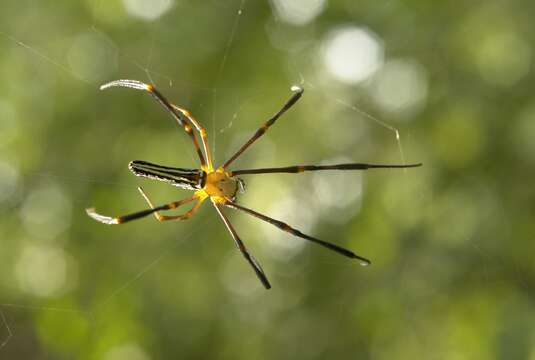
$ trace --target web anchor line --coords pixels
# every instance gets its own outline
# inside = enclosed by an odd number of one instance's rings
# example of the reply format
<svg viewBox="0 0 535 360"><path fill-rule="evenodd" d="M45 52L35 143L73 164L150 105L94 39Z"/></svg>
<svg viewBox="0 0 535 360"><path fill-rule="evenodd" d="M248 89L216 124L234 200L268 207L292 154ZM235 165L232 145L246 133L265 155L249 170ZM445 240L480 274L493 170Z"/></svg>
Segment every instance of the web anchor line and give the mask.
<svg viewBox="0 0 535 360"><path fill-rule="evenodd" d="M0 317L5 328L7 332L7 336L6 337L0 344L0 349L4 348L9 342L12 337L13 337L13 333L8 323L4 313L1 309L0 311Z"/></svg>

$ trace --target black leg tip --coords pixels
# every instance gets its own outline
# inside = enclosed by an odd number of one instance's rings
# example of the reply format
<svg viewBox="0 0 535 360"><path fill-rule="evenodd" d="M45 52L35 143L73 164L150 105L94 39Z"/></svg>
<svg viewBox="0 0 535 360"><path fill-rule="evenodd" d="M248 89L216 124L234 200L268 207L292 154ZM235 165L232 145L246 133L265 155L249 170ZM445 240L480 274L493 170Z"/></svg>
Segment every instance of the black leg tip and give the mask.
<svg viewBox="0 0 535 360"><path fill-rule="evenodd" d="M365 267L371 265L371 261L365 258L359 256L355 254L352 255L354 255L353 258L357 259L360 263L360 265Z"/></svg>

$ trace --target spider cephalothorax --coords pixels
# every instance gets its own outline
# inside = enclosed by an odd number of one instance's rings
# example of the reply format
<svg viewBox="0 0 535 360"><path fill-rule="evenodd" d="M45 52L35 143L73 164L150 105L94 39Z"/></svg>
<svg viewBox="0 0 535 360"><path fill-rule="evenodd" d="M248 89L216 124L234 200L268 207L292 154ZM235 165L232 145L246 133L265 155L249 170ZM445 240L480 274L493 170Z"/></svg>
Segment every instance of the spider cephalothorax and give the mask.
<svg viewBox="0 0 535 360"><path fill-rule="evenodd" d="M117 80L101 86L102 90L112 87L127 87L148 92L167 110L190 137L200 160L200 169L189 169L165 166L138 160L130 162L129 168L135 175L166 182L174 186L194 191L194 196L155 207L142 188L137 188L151 208L123 216L111 217L99 214L92 208L86 210L89 216L105 224L120 224L153 214L158 221L189 219L200 207L203 202L209 198L234 240L237 247L252 267L264 286L269 290L271 286L258 261L250 254L222 209L224 206L239 210L269 223L290 234L318 244L347 257L359 260L362 265L369 265L370 261L347 249L302 233L287 224L235 203L237 193L244 190L244 183L237 175L275 173L299 173L308 171L331 170L364 170L374 168L405 168L421 166L421 164L397 165L382 165L359 163L351 163L331 165L302 165L274 168L253 169L228 171L230 164L235 160L273 125L279 117L295 104L303 94L303 89L296 86L291 87L293 94L278 112L265 122L241 148L220 167L214 168L206 131L188 111L170 103L155 87L135 80ZM190 210L180 215L162 215L160 211L171 210L192 202L197 202ZM201 149L193 129L199 132L203 148Z"/></svg>
<svg viewBox="0 0 535 360"><path fill-rule="evenodd" d="M225 203L227 198L234 201L238 192L244 192L244 183L242 179L236 177L232 177L221 168L206 174L206 181L204 186L195 193L200 197L210 197L214 201L221 203Z"/></svg>

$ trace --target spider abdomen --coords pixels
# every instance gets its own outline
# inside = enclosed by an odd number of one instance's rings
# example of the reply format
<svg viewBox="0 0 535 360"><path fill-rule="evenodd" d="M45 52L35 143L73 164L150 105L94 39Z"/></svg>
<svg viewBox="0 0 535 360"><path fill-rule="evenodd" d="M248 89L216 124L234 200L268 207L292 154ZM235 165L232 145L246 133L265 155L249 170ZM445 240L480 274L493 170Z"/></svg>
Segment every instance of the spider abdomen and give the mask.
<svg viewBox="0 0 535 360"><path fill-rule="evenodd" d="M191 169L170 167L151 163L139 160L136 160L129 163L129 169L137 176L144 177L169 183L174 186L189 190L198 190L203 187L206 179L206 174L203 170L197 169Z"/></svg>

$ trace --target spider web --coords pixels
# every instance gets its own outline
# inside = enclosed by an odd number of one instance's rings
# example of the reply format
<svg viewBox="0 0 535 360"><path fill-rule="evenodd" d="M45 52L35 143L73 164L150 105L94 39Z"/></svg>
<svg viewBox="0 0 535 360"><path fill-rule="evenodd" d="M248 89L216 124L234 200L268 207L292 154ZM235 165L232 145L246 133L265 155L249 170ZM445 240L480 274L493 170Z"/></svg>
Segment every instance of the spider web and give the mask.
<svg viewBox="0 0 535 360"><path fill-rule="evenodd" d="M227 99L223 93L233 90L223 80L232 58L235 47L247 45L247 39L238 36L246 31L240 27L247 20L249 2L241 0L232 3L226 10L232 13L230 26L223 37L224 44L213 80L206 84L195 84L159 69L164 61L156 56L162 43L156 40L156 34L143 42L144 54L132 54L122 48L127 46L116 39L109 44L117 50L121 61L119 67L122 78L135 78L140 74L130 75L128 70L136 69L146 77L140 80L157 84L165 94L180 90L180 94L197 91L205 95L206 103L192 105L204 110L211 109L211 118L203 123L210 123L211 143L214 156L220 160L228 154L225 144L232 143L231 149L260 124L263 119L245 119L244 114L255 102L262 101L265 90L255 90L246 95L241 95L230 105L221 103L221 99ZM85 316L98 330L100 309L113 308L113 302L137 285L175 251L197 235L200 229L181 230L180 239L172 241L170 245L155 244L161 248L149 261L134 260L136 270L121 281L91 310L58 306L41 306L31 299L26 303L13 303L0 299L0 324L4 330L0 335L0 352L4 350L17 335L17 327L10 314L18 310L72 314ZM345 124L355 125L359 121L364 131L372 127L372 133L379 138L383 132L387 137L386 143L390 145L390 162L406 163L404 133L396 123L384 120L361 107L358 100L339 95L339 91L333 87L327 91L323 90L324 81L301 71L301 53L297 52L288 56L287 68L280 71L286 74L288 86L297 84L305 88L305 99L308 95L321 100L321 105L348 112L354 120ZM53 72L66 75L73 81L82 83L85 88L96 88L96 81L82 78L61 60L61 56L51 55L36 43L25 40L24 36L12 31L0 30L0 35L8 42L23 49L28 57L41 61ZM60 169L54 167L51 171L28 172L26 176L48 179L55 182L99 184L116 188L119 192L134 193L135 187L134 183L109 181L104 177L89 177L84 174L77 176L63 173ZM297 206L297 202L310 200L307 193L302 189L307 186L314 187L317 181L314 176L304 184L290 181L286 184L289 190L277 193L284 195L294 193L297 200L277 205L281 210ZM318 211L318 215L312 214L299 218L290 218L289 223L310 233L315 222L320 221L320 216L327 216L318 209L324 203L318 202L313 209ZM273 142L267 137L254 146L264 156L263 163L276 160ZM181 149L194 164L195 155L180 128L175 126ZM277 234L258 225L264 232L256 236L250 231L244 230L242 236L254 247L256 237ZM216 218L204 218L204 227L224 235L223 228ZM309 268L308 258L300 258L301 265L295 265L290 276L298 277ZM319 259L323 264L342 268L355 266L326 256ZM243 290L230 288L239 295L252 295L257 301L261 292L255 287ZM90 28L90 32L111 39L106 30L98 25L97 18ZM400 264L403 282L413 274L409 271L411 265L409 259ZM274 15L273 28L281 33L290 32L281 19ZM360 199L353 199L337 212L339 218L352 206L358 207ZM473 244L475 251L485 258L482 265L487 266L487 262L493 261L479 245ZM408 324L413 324L408 296L404 315ZM414 190L408 188L409 175L404 171L405 180L401 187L409 196ZM268 208L262 208L263 212L276 214L281 219L290 214L278 215L276 204ZM279 256L281 249L263 247L259 250ZM239 130L239 126L247 127L236 141L232 140L233 132ZM302 247L282 248L294 255L302 251ZM340 311L351 300L343 296L339 299ZM271 266L270 273L280 277L289 276ZM240 265L239 269L245 273L243 278L248 277L255 281L253 275ZM243 163L257 164L256 160L246 154ZM339 131L344 132L336 123L336 119L325 119ZM93 6L97 10L103 6L103 0L96 0ZM298 297L287 299L291 304L297 304L302 300ZM82 209L88 205L72 201L73 206ZM241 226L252 219L234 220ZM418 338L418 330L410 326L414 338ZM247 198L250 204L260 193L254 192L255 196ZM315 161L305 155L301 162ZM343 177L340 184L347 185L348 177ZM300 106L309 108L315 106L310 102ZM370 154L373 146L369 145L365 153ZM152 26L156 27L161 21L156 19ZM106 236L107 227L102 229L102 236ZM231 263L241 261L233 257ZM284 118L278 126L284 127ZM174 30L165 24L167 31ZM317 113L325 118L329 115ZM106 126L107 122L102 122L101 126ZM367 160L359 158L350 160ZM228 116L229 108L233 109ZM318 188L323 189L320 182ZM175 96L168 95L172 100ZM233 273L233 268L227 271Z"/></svg>

